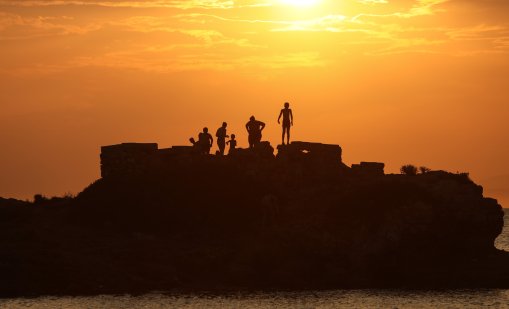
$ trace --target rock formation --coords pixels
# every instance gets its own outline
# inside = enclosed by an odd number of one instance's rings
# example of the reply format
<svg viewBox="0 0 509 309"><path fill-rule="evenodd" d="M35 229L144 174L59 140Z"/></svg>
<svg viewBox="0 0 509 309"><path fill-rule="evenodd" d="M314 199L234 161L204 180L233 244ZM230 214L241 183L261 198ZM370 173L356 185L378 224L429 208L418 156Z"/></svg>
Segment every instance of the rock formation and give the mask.
<svg viewBox="0 0 509 309"><path fill-rule="evenodd" d="M101 178L86 188L75 198L51 199L39 198L37 204L0 199L0 274L0 294L5 295L81 294L141 292L180 289L202 290L348 288L381 287L509 287L509 256L494 248L494 241L503 228L503 212L496 200L484 197L482 187L471 181L468 175L434 171L413 176L384 174L384 163L365 162L349 167L341 161L342 149L336 145L298 142L278 147L277 155L269 142L262 142L253 149L239 149L228 156L199 155L192 147L183 146L159 149L157 144L124 144L101 147Z"/></svg>

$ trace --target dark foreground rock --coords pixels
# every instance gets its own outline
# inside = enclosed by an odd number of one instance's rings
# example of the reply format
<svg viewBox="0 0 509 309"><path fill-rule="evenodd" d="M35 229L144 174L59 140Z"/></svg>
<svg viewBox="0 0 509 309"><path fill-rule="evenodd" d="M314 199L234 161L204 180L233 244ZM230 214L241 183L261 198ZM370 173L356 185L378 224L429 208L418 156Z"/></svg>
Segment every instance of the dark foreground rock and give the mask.
<svg viewBox="0 0 509 309"><path fill-rule="evenodd" d="M291 149L280 151L281 157L275 158L264 149L251 152L243 150L229 157L177 156L171 151L166 151L173 159L157 162L157 168L121 174L108 170L108 176L96 181L76 197L50 200L39 199L36 204L0 199L0 274L0 296L63 294L141 293L157 290L198 290L364 288L451 288L490 287L509 288L509 254L494 248L494 241L503 228L503 211L495 200L483 197L482 188L471 181L466 174L453 174L440 171L415 176L383 175L377 164L364 164L375 173L365 173L360 166L351 170L338 161L331 160L324 168L323 161Z"/></svg>

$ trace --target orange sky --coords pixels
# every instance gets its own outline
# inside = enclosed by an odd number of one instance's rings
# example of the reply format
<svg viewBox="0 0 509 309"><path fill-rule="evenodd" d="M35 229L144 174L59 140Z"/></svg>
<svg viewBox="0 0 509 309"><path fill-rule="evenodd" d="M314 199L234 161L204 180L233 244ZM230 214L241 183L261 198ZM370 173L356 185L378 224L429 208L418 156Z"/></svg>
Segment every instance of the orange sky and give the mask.
<svg viewBox="0 0 509 309"><path fill-rule="evenodd" d="M237 133L240 148L248 144L243 126L251 114L268 123L264 138L276 145L281 138L276 118L284 101L290 101L295 115L294 139L341 144L346 164L362 161L381 161L387 164L386 172L397 172L400 166L408 163L452 171L469 172L474 180L485 187L486 195L496 198L509 208L509 146L507 142L509 107L509 0L245 0L147 0L143 1L57 0L0 0L0 197L30 198L36 193L59 195L69 192L76 193L99 177L99 147L103 145L125 142L158 142L161 147L187 143L205 125L215 132L223 120L229 122L229 133Z"/></svg>

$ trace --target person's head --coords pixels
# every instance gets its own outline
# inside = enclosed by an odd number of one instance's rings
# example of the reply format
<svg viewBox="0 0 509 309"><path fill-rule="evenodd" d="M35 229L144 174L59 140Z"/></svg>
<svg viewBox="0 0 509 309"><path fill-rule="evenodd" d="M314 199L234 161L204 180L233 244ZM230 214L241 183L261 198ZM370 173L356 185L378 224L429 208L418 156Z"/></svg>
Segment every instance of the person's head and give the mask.
<svg viewBox="0 0 509 309"><path fill-rule="evenodd" d="M254 121L255 119L254 115L253 117L252 115L250 118L251 121Z"/></svg>
<svg viewBox="0 0 509 309"><path fill-rule="evenodd" d="M222 127L226 128L227 127L227 123L225 122L223 122L222 125Z"/></svg>
<svg viewBox="0 0 509 309"><path fill-rule="evenodd" d="M234 140L236 136L234 135L236 134L231 134L231 139Z"/></svg>
<svg viewBox="0 0 509 309"><path fill-rule="evenodd" d="M206 127L204 127L203 130L204 133L208 133L208 128Z"/></svg>
<svg viewBox="0 0 509 309"><path fill-rule="evenodd" d="M285 102L284 105L285 108L289 108L290 104L287 102Z"/></svg>

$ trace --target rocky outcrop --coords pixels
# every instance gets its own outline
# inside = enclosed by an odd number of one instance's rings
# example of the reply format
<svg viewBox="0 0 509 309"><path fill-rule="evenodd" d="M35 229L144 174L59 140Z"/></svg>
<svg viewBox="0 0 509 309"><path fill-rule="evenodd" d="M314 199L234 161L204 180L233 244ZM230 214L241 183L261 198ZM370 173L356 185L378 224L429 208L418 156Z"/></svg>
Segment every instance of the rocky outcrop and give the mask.
<svg viewBox="0 0 509 309"><path fill-rule="evenodd" d="M503 211L495 200L484 197L482 188L466 175L437 171L412 176L385 174L381 163L362 163L357 167L349 168L341 162L340 146L311 143L297 143L278 147L277 156L269 143L262 143L254 149L241 149L229 156L200 155L188 147L157 148L154 144L137 145L129 144L105 147L101 156L103 176L74 198L56 200L46 199L42 202L0 207L0 274L0 295L18 295L146 292L156 290L189 289L287 289L397 287L509 287L509 256L494 248L494 241L503 228Z"/></svg>

